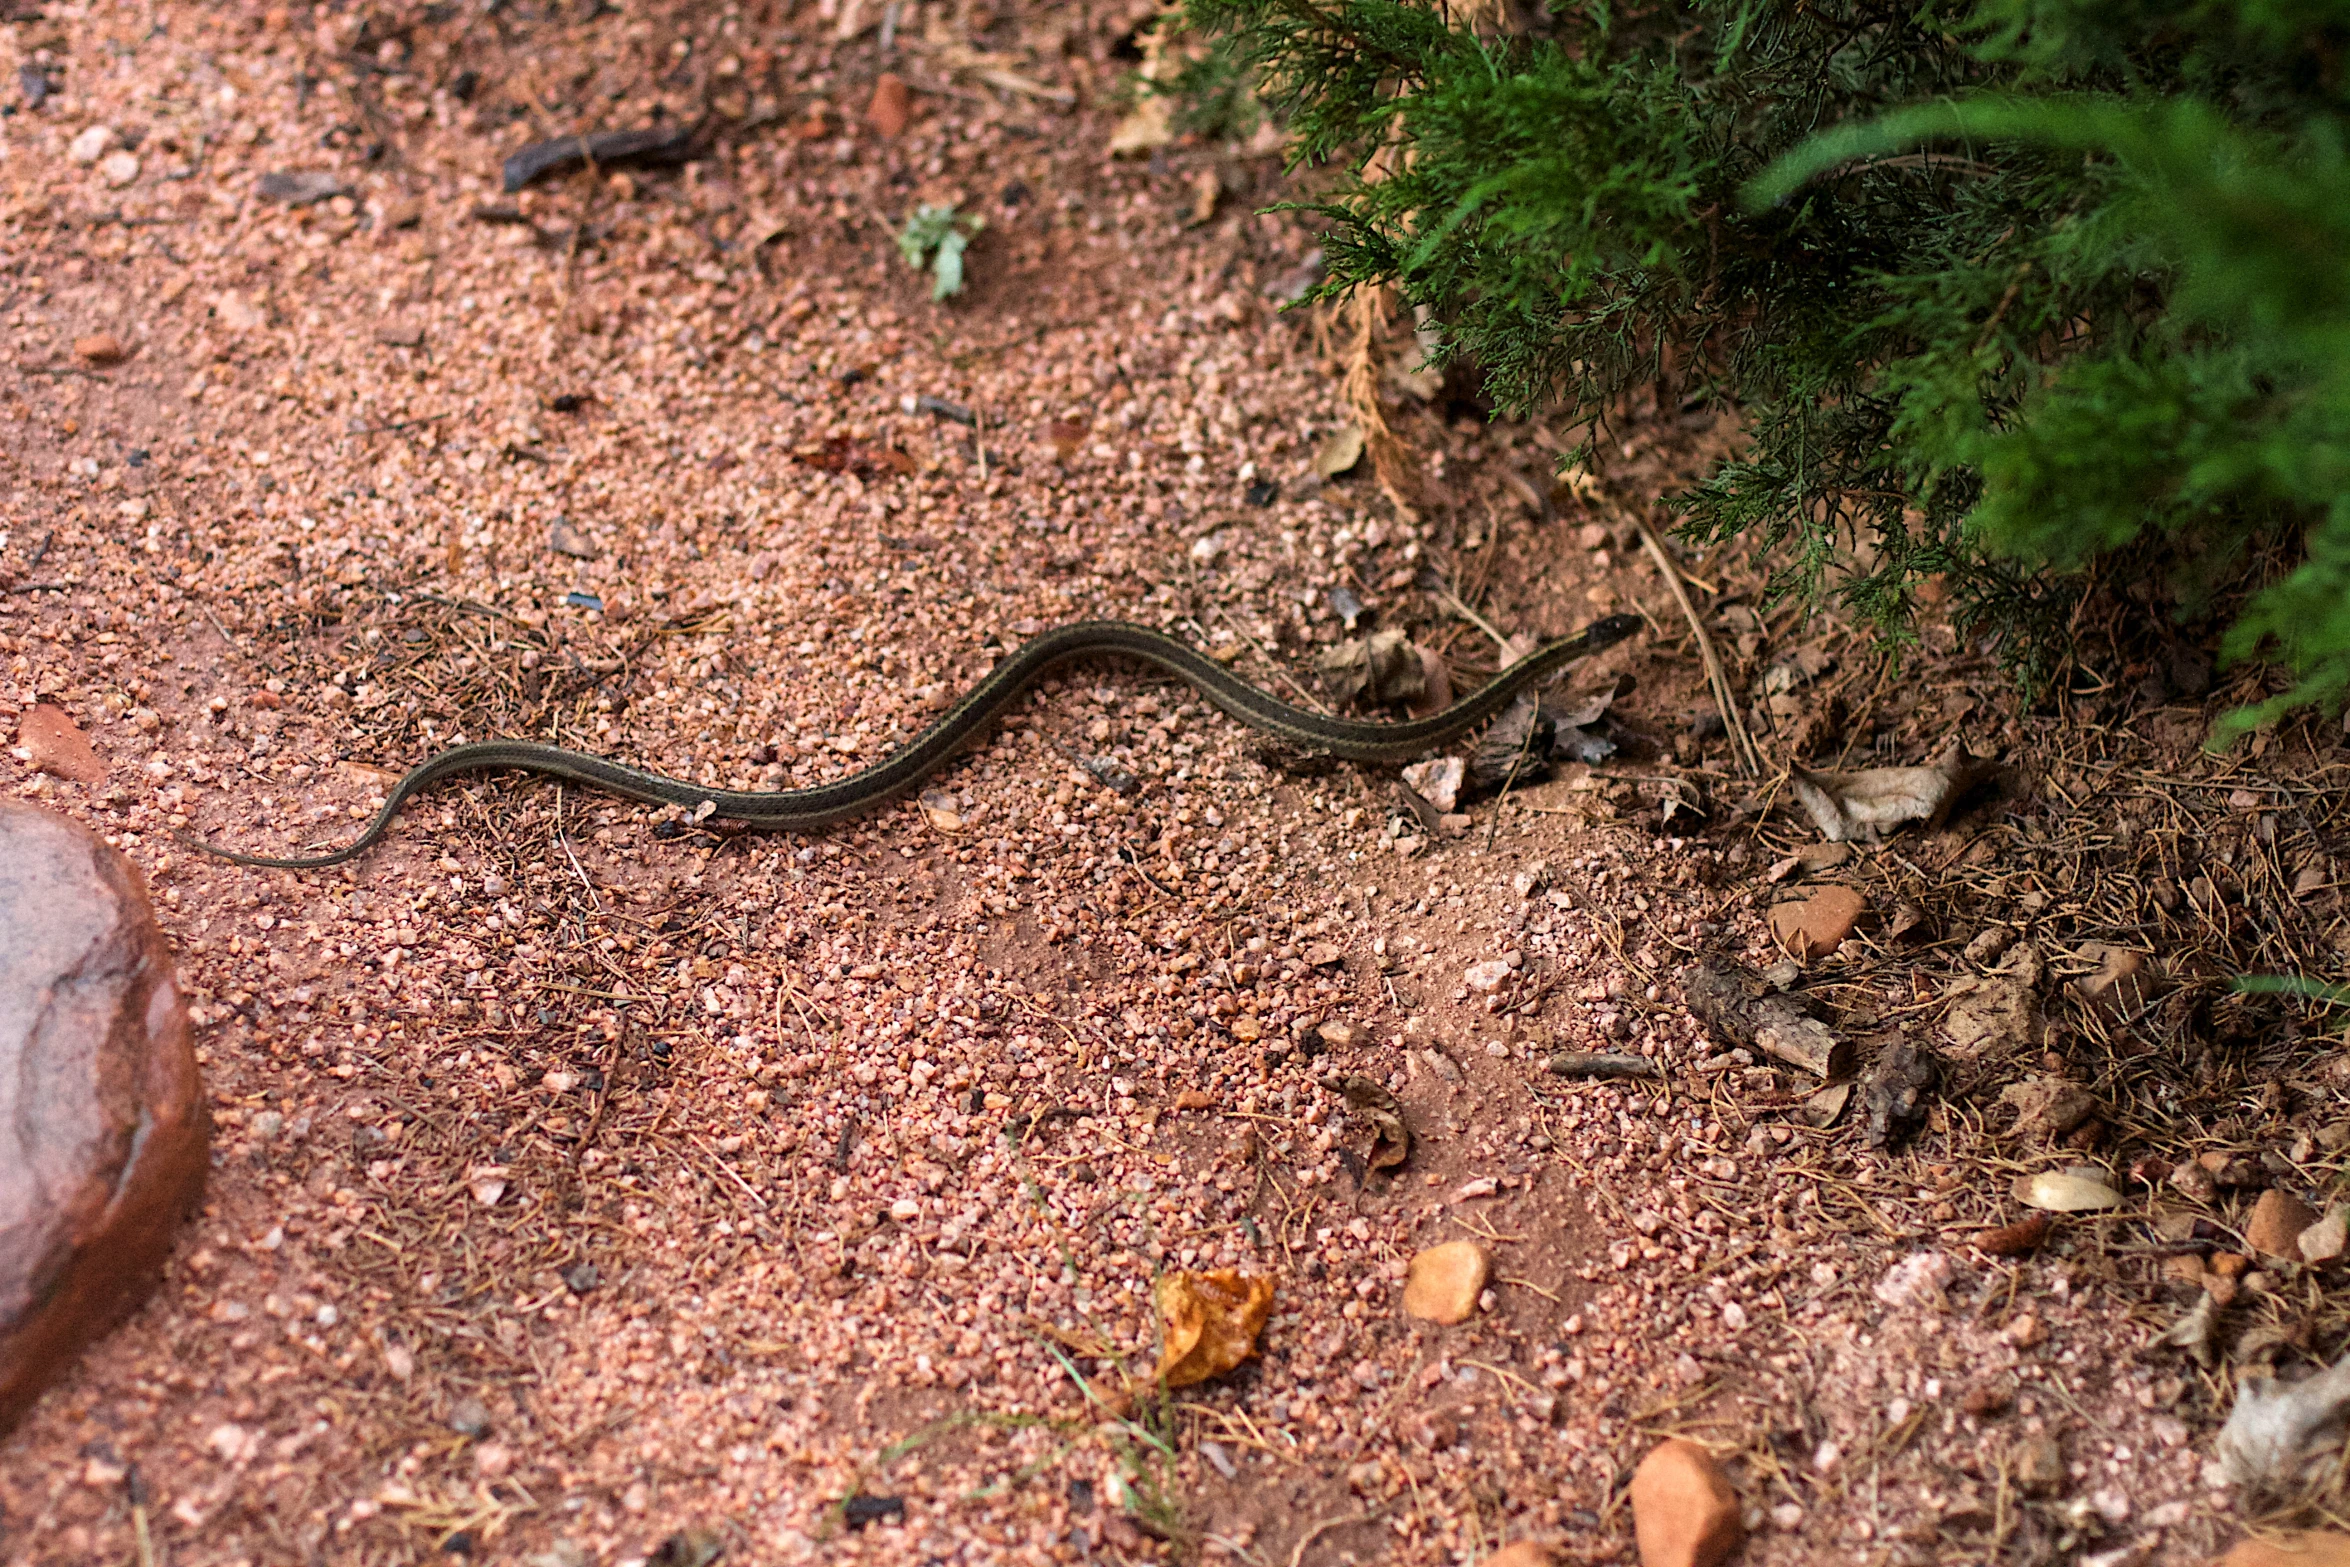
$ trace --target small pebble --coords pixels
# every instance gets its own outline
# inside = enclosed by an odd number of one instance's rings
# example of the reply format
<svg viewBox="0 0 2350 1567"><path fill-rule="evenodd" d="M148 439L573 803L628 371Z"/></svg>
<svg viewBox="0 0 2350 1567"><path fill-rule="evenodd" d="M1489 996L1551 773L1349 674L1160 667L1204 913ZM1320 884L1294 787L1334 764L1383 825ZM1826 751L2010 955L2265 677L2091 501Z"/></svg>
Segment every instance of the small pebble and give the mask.
<svg viewBox="0 0 2350 1567"><path fill-rule="evenodd" d="M895 139L904 133L910 121L912 109L912 96L908 82L896 73L884 72L877 78L865 117L876 133L885 139Z"/></svg>
<svg viewBox="0 0 2350 1567"><path fill-rule="evenodd" d="M2318 1213L2296 1197L2281 1189L2273 1188L2261 1194L2245 1227L2245 1239L2256 1255L2300 1261L2302 1257L2299 1242L2300 1235L2319 1221Z"/></svg>
<svg viewBox="0 0 2350 1567"><path fill-rule="evenodd" d="M94 165L116 145L119 138L112 126L100 124L88 127L76 135L68 145L67 154L69 161L82 166Z"/></svg>
<svg viewBox="0 0 2350 1567"><path fill-rule="evenodd" d="M1413 1317L1443 1325L1453 1325L1466 1321L1474 1313L1490 1272L1490 1256L1482 1246L1472 1241L1453 1241L1425 1249L1412 1258L1403 1298L1403 1309Z"/></svg>

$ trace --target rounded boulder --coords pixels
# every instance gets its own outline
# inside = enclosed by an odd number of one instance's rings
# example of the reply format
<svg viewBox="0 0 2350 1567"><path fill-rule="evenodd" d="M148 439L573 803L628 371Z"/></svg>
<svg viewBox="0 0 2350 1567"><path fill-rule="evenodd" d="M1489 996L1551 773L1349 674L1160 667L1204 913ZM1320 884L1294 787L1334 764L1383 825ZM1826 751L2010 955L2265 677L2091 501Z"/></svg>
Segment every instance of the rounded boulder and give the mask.
<svg viewBox="0 0 2350 1567"><path fill-rule="evenodd" d="M0 1433L11 1427L82 1349L127 1317L152 1288L182 1217L201 1195L208 1157L208 1110L173 962L137 872L121 855L72 821L18 801L0 801Z"/></svg>

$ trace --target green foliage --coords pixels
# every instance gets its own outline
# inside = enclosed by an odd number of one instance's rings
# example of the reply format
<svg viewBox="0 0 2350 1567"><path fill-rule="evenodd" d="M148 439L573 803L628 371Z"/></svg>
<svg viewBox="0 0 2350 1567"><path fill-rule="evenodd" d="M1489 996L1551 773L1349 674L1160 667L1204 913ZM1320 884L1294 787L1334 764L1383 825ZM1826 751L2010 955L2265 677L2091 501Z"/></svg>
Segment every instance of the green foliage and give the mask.
<svg viewBox="0 0 2350 1567"><path fill-rule="evenodd" d="M920 205L902 226L895 242L909 267L917 271L929 270L933 275L932 299L943 300L960 293L965 285L964 256L969 240L985 226L980 216L959 216L955 206Z"/></svg>
<svg viewBox="0 0 2350 1567"><path fill-rule="evenodd" d="M1296 161L1334 165L1326 293L1383 282L1437 314L1444 358L1472 358L1506 411L1562 406L1586 422L1643 381L1686 404L1737 407L1751 436L1740 456L1678 499L1691 535L1789 545L1783 587L1838 594L1901 635L1919 577L1946 572L1970 621L2028 665L2056 654L2085 569L2122 552L2130 570L2167 558L2191 608L2247 569L2299 553L2299 564L2254 595L2227 638L2230 655L2278 657L2298 683L2242 723L2350 690L2350 0L1998 0L1905 7L1840 0L1702 0L1676 8L1562 4L1525 36L1482 37L1436 10L1395 0L1189 0L1188 13L1288 121Z"/></svg>
<svg viewBox="0 0 2350 1567"><path fill-rule="evenodd" d="M1244 140L1256 132L1265 119L1251 73L1230 47L1216 47L1191 51L1157 80L1135 79L1136 89L1168 98L1173 109L1170 128L1209 140Z"/></svg>

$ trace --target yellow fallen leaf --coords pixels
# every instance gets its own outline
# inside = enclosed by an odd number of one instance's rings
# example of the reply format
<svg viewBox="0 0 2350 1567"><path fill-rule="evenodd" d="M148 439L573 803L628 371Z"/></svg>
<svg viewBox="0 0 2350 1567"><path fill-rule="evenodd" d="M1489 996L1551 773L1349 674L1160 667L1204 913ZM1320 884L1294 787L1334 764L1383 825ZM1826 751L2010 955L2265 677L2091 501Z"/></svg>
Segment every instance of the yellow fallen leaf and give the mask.
<svg viewBox="0 0 2350 1567"><path fill-rule="evenodd" d="M1171 99L1153 95L1142 98L1113 130L1109 145L1109 152L1118 158L1144 155L1170 144L1174 137L1171 115Z"/></svg>
<svg viewBox="0 0 2350 1567"><path fill-rule="evenodd" d="M1318 447L1315 459L1315 470L1324 477L1337 477L1353 469L1361 461L1365 448L1365 435L1360 426L1350 423L1339 427L1328 435Z"/></svg>
<svg viewBox="0 0 2350 1567"><path fill-rule="evenodd" d="M1276 1287L1269 1277L1241 1275L1235 1268L1206 1273L1171 1272L1161 1276L1152 1293L1164 1336L1158 1376L1169 1389L1193 1385L1230 1371L1256 1351L1256 1341L1271 1312Z"/></svg>

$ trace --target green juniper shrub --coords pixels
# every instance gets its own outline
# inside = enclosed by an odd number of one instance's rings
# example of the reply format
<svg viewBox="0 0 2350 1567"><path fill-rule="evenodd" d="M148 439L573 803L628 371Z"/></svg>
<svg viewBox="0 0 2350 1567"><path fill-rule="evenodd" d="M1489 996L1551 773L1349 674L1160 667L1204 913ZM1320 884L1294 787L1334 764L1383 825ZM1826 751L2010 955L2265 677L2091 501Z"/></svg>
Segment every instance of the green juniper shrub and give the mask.
<svg viewBox="0 0 2350 1567"><path fill-rule="evenodd" d="M1740 411L1748 437L1738 457L1674 500L1693 539L1750 535L1786 551L1780 588L1841 597L1900 638L1920 579L1946 573L1965 621L2029 674L2051 669L2090 566L2168 562L2175 602L2193 609L2254 567L2279 560L2228 633L2229 655L2275 657L2295 678L2286 694L2234 716L2237 726L2350 694L2350 0L2003 0L1893 7L1838 0L1705 0L1674 7L1564 4L1512 35L1399 0L1186 0L1185 18L1288 124L1293 165L1326 166L1327 296L1382 283L1435 313L1443 358L1475 364L1499 408L1593 421L1637 383Z"/></svg>

